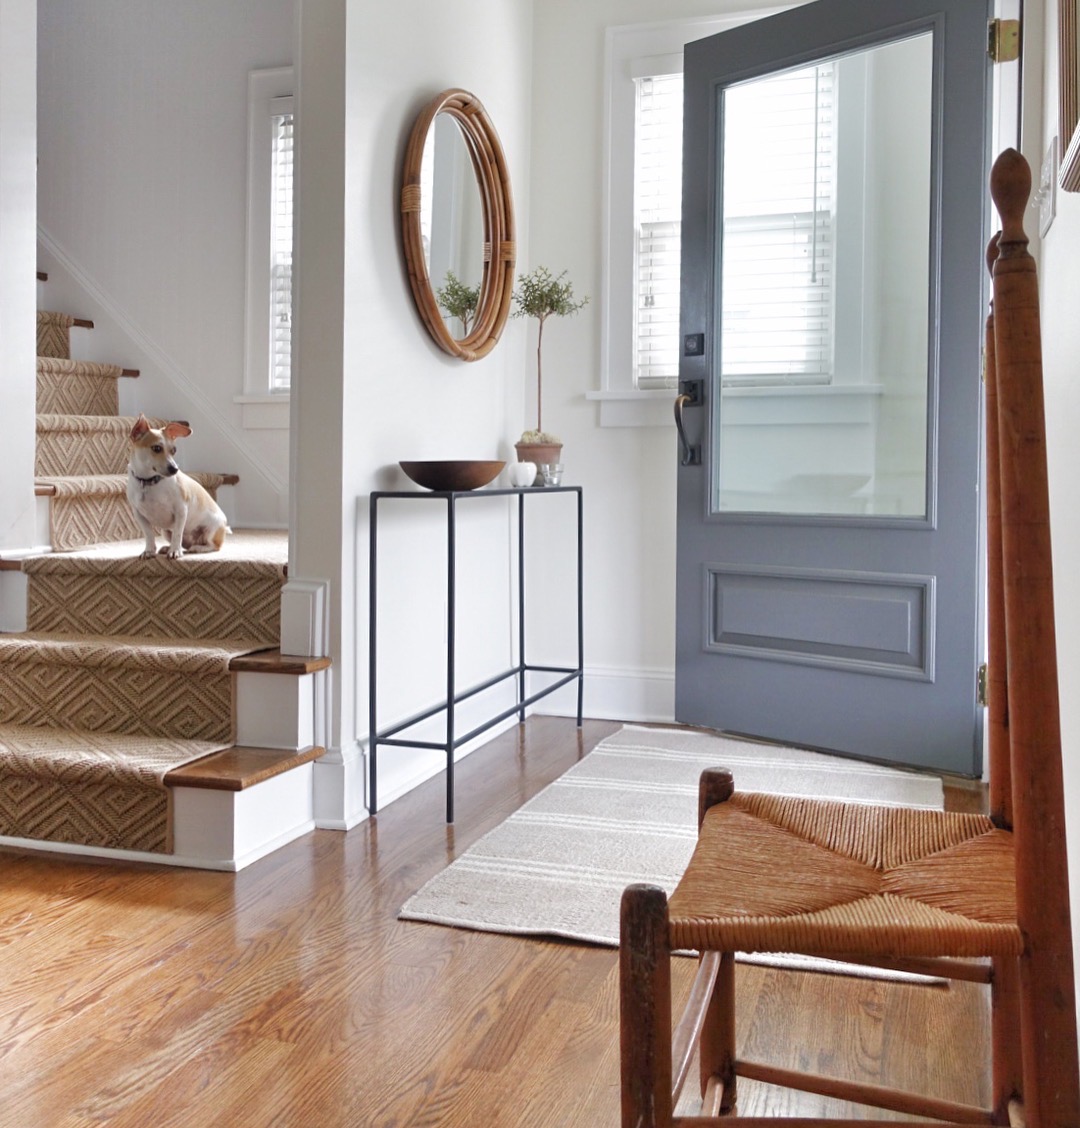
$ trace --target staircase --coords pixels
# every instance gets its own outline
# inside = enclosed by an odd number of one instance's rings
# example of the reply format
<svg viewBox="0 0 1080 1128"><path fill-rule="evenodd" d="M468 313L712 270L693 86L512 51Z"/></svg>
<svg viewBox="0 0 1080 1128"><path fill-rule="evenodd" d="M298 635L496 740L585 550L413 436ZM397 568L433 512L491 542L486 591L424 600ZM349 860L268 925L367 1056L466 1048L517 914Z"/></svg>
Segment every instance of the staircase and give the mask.
<svg viewBox="0 0 1080 1128"><path fill-rule="evenodd" d="M36 491L40 521L53 551L19 560L0 560L0 578L17 569L25 585L26 629L0 635L0 845L235 870L313 828L312 763L324 750L314 744L317 684L329 660L285 657L278 651L280 594L286 575L287 536L271 530L236 530L219 552L142 560L143 539L125 498L128 436L136 419L119 415L119 380L137 378L137 371L71 359L71 332L93 326L63 313L38 313ZM188 472L213 493L238 481L235 475Z"/></svg>

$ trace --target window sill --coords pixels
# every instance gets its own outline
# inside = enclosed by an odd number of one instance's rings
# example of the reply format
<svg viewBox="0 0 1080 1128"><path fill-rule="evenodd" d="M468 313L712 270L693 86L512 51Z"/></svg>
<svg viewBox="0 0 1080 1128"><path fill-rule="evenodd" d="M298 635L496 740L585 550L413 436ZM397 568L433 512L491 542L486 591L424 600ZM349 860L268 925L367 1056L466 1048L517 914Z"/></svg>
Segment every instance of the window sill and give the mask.
<svg viewBox="0 0 1080 1128"><path fill-rule="evenodd" d="M881 384L835 384L831 385L782 385L748 386L725 389L725 399L732 401L731 425L786 422L813 423L860 422L883 392ZM673 404L678 390L671 389L586 391L585 399L599 404L599 426L604 427L639 427L672 425L674 420ZM790 419L783 416L784 408L795 413Z"/></svg>
<svg viewBox="0 0 1080 1128"><path fill-rule="evenodd" d="M662 426L673 424L673 404L678 390L670 389L589 391L585 393L586 400L597 402L599 407L599 426L604 427L631 427Z"/></svg>
<svg viewBox="0 0 1080 1128"><path fill-rule="evenodd" d="M288 430L290 421L290 398L288 394L235 395L233 402L241 406L241 424L244 429L273 430Z"/></svg>

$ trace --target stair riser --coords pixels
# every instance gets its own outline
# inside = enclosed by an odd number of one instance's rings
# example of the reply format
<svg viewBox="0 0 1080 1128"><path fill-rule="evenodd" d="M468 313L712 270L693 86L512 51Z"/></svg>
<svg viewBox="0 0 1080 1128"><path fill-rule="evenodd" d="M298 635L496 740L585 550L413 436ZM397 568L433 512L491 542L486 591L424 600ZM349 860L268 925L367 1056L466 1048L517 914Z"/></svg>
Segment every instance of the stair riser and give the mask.
<svg viewBox="0 0 1080 1128"><path fill-rule="evenodd" d="M231 742L233 734L233 676L227 673L194 677L189 674L148 669L98 668L38 662L0 662L0 701L4 702L0 723L79 729L88 731Z"/></svg>
<svg viewBox="0 0 1080 1128"><path fill-rule="evenodd" d="M105 416L118 414L118 391L116 378L84 374L79 376L39 371L36 383L36 412L41 414Z"/></svg>
<svg viewBox="0 0 1080 1128"><path fill-rule="evenodd" d="M58 358L68 358L70 354L70 328L74 320L69 316L40 310L37 317L37 356Z"/></svg>
<svg viewBox="0 0 1080 1128"><path fill-rule="evenodd" d="M49 507L46 541L57 551L67 551L101 543L141 539L143 535L135 520L126 497L117 495L103 496L85 495L81 497L56 497L45 500Z"/></svg>
<svg viewBox="0 0 1080 1128"><path fill-rule="evenodd" d="M92 428L84 426L71 431L38 430L36 447L35 474L39 476L74 476L126 474L130 447L128 428Z"/></svg>
<svg viewBox="0 0 1080 1128"><path fill-rule="evenodd" d="M54 572L28 576L28 630L97 635L145 635L181 639L242 639L276 644L280 636L280 580L255 579L223 588L210 577L192 575L180 591L171 575L122 576L83 575Z"/></svg>
<svg viewBox="0 0 1080 1128"><path fill-rule="evenodd" d="M0 774L0 836L107 849L126 849L159 853L168 850L168 792L153 788L134 788L122 785L67 783L60 789L55 781L21 778Z"/></svg>

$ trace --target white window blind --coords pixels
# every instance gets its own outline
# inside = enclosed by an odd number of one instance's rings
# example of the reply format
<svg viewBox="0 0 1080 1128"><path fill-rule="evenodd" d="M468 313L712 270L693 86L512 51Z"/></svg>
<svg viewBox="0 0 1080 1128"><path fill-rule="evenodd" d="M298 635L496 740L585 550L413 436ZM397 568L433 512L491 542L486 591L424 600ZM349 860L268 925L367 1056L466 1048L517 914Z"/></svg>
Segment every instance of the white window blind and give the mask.
<svg viewBox="0 0 1080 1128"><path fill-rule="evenodd" d="M269 383L271 392L289 391L291 381L292 270L294 139L294 121L291 107L286 111L272 113L272 169L270 238L271 242Z"/></svg>
<svg viewBox="0 0 1080 1128"><path fill-rule="evenodd" d="M634 184L636 296L634 325L635 345L635 383L640 388L674 386L678 376L682 135L682 74L636 78L635 180Z"/></svg>
<svg viewBox="0 0 1080 1128"><path fill-rule="evenodd" d="M724 126L722 372L727 383L827 382L833 368L833 66L825 64L730 88L724 94Z"/></svg>
<svg viewBox="0 0 1080 1128"><path fill-rule="evenodd" d="M725 130L723 257L723 379L728 383L828 382L832 361L833 68L830 63L728 89L725 93ZM673 387L678 377L681 190L682 74L636 78L634 209L635 213L635 383L638 388Z"/></svg>

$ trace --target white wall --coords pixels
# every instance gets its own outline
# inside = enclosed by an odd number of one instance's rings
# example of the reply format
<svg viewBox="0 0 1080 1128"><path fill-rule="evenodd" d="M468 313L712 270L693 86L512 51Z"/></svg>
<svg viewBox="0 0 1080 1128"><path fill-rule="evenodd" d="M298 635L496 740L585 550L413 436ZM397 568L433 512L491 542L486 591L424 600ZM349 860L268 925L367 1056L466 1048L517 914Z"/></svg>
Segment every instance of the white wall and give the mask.
<svg viewBox="0 0 1080 1128"><path fill-rule="evenodd" d="M43 233L42 262L51 275L44 300L96 322L93 334L78 334L78 355L140 368L140 379L121 383L121 411L190 419L195 433L182 449L186 467L241 474L233 520L239 525L285 525L288 481L288 430L243 430L235 397L243 392L247 127L247 76L249 69L291 63L294 34L293 0L183 0L107 0L90 4L73 0L39 0L39 219Z"/></svg>
<svg viewBox="0 0 1080 1128"><path fill-rule="evenodd" d="M545 0L535 5L533 131L529 255L526 267L543 264L557 274L566 267L578 295L589 294L591 303L573 317L549 322L544 332L544 427L564 440L565 480L585 488L586 595L586 714L627 719L669 720L673 717L675 492L676 444L674 426L599 428L599 405L585 400L585 392L600 389L600 300L604 166L604 37L607 26L716 15L761 5L715 0ZM566 569L554 571L544 606L564 611L533 622L530 629L539 657L564 657ZM534 415L535 391L531 346L526 398L529 418ZM574 708L569 694L560 700L565 712Z"/></svg>
<svg viewBox="0 0 1080 1128"><path fill-rule="evenodd" d="M0 549L27 550L35 545L33 481L35 426L34 386L36 267L34 228L36 209L36 105L35 0L6 0L0 10L0 264L0 385L5 423L0 449Z"/></svg>
<svg viewBox="0 0 1080 1128"><path fill-rule="evenodd" d="M1080 591L1076 563L1080 555L1080 520L1075 497L1080 467L1076 438L1080 425L1080 325L1076 316L1076 297L1080 284L1080 193L1058 193L1056 218L1042 242L1040 280L1042 299L1042 330L1052 522L1055 603L1070 870L1070 894L1076 979L1080 983L1080 696L1073 690L1080 676ZM1042 10L1045 15L1044 58L1046 67L1045 124L1040 140L1024 147L1035 151L1025 153L1038 176L1040 156L1058 131L1056 3L1047 0ZM1029 212L1028 227L1037 225L1035 214Z"/></svg>
<svg viewBox="0 0 1080 1128"><path fill-rule="evenodd" d="M485 103L506 151L520 219L526 214L528 180L531 5L512 0L468 0L448 6L409 0L374 6L361 0L299 0L299 232L295 353L298 371L292 418L294 477L290 578L330 582L329 650L335 662L334 699L329 702L331 755L320 762L316 799L325 823L362 818L363 788L358 739L367 733L367 560L369 491L408 486L396 464L401 458L511 458L520 428L524 337L519 323L511 322L498 348L471 365L446 356L429 338L415 310L403 261L399 228L400 169L411 124L428 99L453 85L469 89ZM380 726L432 704L442 692L445 553L441 503L426 503L380 522L380 537L393 556L383 570ZM507 588L507 504L490 498L463 523L459 569L464 590L461 687L499 669L509 657L511 618ZM385 752L380 762L380 802L442 765L441 753Z"/></svg>

